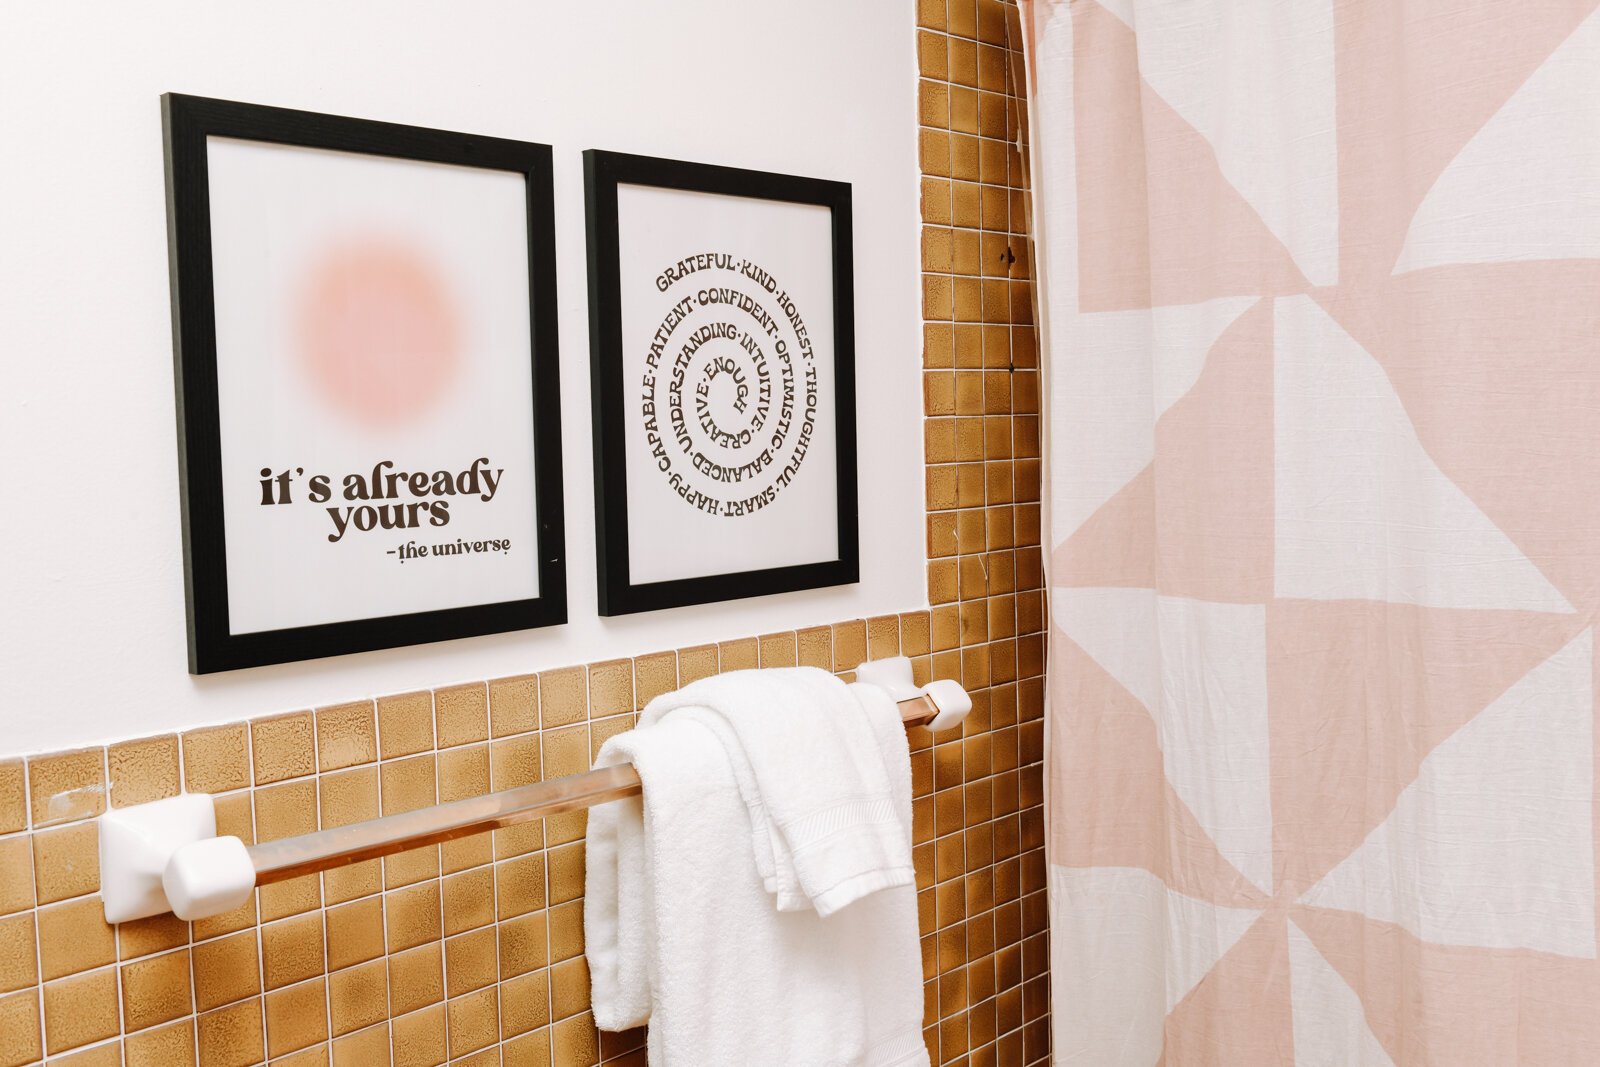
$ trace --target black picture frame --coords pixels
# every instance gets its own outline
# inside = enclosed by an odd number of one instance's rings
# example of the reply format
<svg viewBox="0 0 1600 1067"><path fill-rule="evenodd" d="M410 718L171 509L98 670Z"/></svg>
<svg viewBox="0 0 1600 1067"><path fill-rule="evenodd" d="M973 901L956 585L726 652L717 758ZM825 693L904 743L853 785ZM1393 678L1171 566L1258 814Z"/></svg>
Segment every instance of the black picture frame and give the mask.
<svg viewBox="0 0 1600 1067"><path fill-rule="evenodd" d="M843 182L601 150L584 152L590 325L599 614L610 616L856 583L860 581L851 185ZM625 382L617 186L630 185L822 206L832 211L833 356L835 373L838 551L837 560L636 584L630 578L625 424L628 390Z"/></svg>
<svg viewBox="0 0 1600 1067"><path fill-rule="evenodd" d="M559 387L552 151L548 145L171 93L161 96L164 142L189 671L202 674L497 633L564 623L567 617ZM526 180L531 347L538 597L241 634L230 632L222 467L207 141L212 136L514 172Z"/></svg>

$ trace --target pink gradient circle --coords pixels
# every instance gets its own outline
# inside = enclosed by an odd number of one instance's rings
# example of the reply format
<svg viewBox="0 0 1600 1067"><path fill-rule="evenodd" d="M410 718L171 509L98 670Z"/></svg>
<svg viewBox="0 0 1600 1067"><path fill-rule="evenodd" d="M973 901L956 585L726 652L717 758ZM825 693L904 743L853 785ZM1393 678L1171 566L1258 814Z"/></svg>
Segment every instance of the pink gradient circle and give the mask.
<svg viewBox="0 0 1600 1067"><path fill-rule="evenodd" d="M367 427L384 428L415 422L439 401L461 368L461 313L437 266L426 251L397 238L366 236L332 243L314 257L297 307L300 357L316 389L334 408Z"/></svg>

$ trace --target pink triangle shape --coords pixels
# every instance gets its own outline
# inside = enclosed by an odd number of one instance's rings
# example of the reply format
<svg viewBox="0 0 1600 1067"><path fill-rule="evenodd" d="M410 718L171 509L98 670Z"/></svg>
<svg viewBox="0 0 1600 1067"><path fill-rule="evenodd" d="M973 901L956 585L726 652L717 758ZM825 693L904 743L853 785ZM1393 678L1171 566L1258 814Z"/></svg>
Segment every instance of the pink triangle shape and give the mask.
<svg viewBox="0 0 1600 1067"><path fill-rule="evenodd" d="M1267 911L1167 1017L1163 1063L1170 1065L1211 1065L1222 1067L1291 1067L1295 1064L1286 919L1281 910Z"/></svg>
<svg viewBox="0 0 1600 1067"><path fill-rule="evenodd" d="M1266 898L1230 864L1166 780L1155 724L1147 710L1075 643L1058 630L1054 632L1055 705L1050 765L1055 816L1050 825L1050 863L1070 867L1134 867L1153 872L1173 890L1209 903L1233 907L1264 907Z"/></svg>
<svg viewBox="0 0 1600 1067"><path fill-rule="evenodd" d="M1129 27L1096 3L1073 5L1080 311L1084 312L1194 303L1218 297L1304 291L1308 287L1285 247L1222 174L1211 144L1140 78L1135 36Z"/></svg>
<svg viewBox="0 0 1600 1067"><path fill-rule="evenodd" d="M1267 635L1269 730L1273 768L1293 768L1273 777L1272 795L1275 885L1292 900L1347 857L1390 812L1401 791L1414 780L1425 756L1528 672L1568 644L1584 625L1574 616L1429 608L1376 601L1279 601L1268 605Z"/></svg>
<svg viewBox="0 0 1600 1067"><path fill-rule="evenodd" d="M1409 0L1402 14L1391 0L1351 0L1341 3L1335 29L1339 147L1341 279L1388 277L1406 236L1409 222L1434 182L1469 140L1596 7L1595 0L1554 4L1507 4L1500 0Z"/></svg>
<svg viewBox="0 0 1600 1067"><path fill-rule="evenodd" d="M1519 1067L1563 1067L1592 1062L1600 1043L1600 963L1518 949L1491 949L1434 945L1420 941L1404 929L1350 912L1295 906L1292 918L1362 1001L1370 1028L1399 1067L1432 1067L1439 1064L1515 1064Z"/></svg>
<svg viewBox="0 0 1600 1067"><path fill-rule="evenodd" d="M1580 612L1600 609L1600 570L1591 563L1600 528L1600 422L1594 411L1600 392L1600 304L1600 261L1556 261L1440 268L1399 276L1369 292L1323 291L1314 297L1383 367L1430 457Z"/></svg>
<svg viewBox="0 0 1600 1067"><path fill-rule="evenodd" d="M1218 338L1194 387L1165 413L1155 427L1155 460L1097 511L1053 553L1052 585L1062 586L1148 587L1164 594L1235 603L1263 603L1273 595L1272 302L1263 301L1243 314Z"/></svg>

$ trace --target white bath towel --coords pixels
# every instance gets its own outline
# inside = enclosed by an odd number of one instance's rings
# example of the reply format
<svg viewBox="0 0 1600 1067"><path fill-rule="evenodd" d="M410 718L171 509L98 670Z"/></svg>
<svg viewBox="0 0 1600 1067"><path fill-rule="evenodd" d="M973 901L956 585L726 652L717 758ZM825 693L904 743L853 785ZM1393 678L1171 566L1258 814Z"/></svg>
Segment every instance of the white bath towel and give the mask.
<svg viewBox="0 0 1600 1067"><path fill-rule="evenodd" d="M595 1023L613 1031L649 1023L648 1058L653 1067L745 1067L754 1062L800 1067L926 1067L929 1061L921 1037L922 990L915 889L911 884L888 886L824 917L812 909L779 912L754 859L748 810L719 733L727 725L715 711L687 707L606 742L597 765L632 761L644 784L644 796L592 808L588 828L585 929ZM868 751L884 762L899 839L910 849L910 770L905 738L894 703L875 687L853 686L848 694L869 727Z"/></svg>
<svg viewBox="0 0 1600 1067"><path fill-rule="evenodd" d="M825 916L879 889L915 883L908 837L896 813L882 744L876 743L872 721L844 683L824 670L803 668L738 671L707 678L652 700L641 715L640 727L647 727L685 709L700 709L724 748L749 811L756 864L780 911L810 909ZM897 712L891 717L894 730L902 730Z"/></svg>

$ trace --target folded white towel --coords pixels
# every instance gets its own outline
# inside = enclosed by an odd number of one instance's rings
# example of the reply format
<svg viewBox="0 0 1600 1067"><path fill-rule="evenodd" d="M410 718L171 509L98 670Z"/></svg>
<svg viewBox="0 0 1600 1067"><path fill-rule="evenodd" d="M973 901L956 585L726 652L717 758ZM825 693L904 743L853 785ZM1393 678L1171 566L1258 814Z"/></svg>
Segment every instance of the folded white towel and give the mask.
<svg viewBox="0 0 1600 1067"><path fill-rule="evenodd" d="M736 671L708 678L652 700L641 715L641 729L689 707L710 712L704 719L723 745L749 812L756 865L781 911L812 909L824 917L860 898L884 888L915 883L909 842L903 830L910 820L897 818L882 746L876 742L871 721L844 683L824 670L805 668ZM892 727L902 730L897 712Z"/></svg>
<svg viewBox="0 0 1600 1067"><path fill-rule="evenodd" d="M915 889L911 883L884 888L825 918L813 909L778 912L754 859L749 811L718 731L726 732L726 719L705 708L685 708L606 742L596 765L632 761L644 784L644 796L592 808L588 826L585 925L595 1023L613 1031L649 1023L648 1054L652 1067L745 1067L752 1061L798 1067L926 1067L929 1061L921 1037L922 992ZM853 686L845 693L868 728L867 753L878 760L886 776L897 839L910 851L910 770L906 741L894 702L873 686Z"/></svg>

